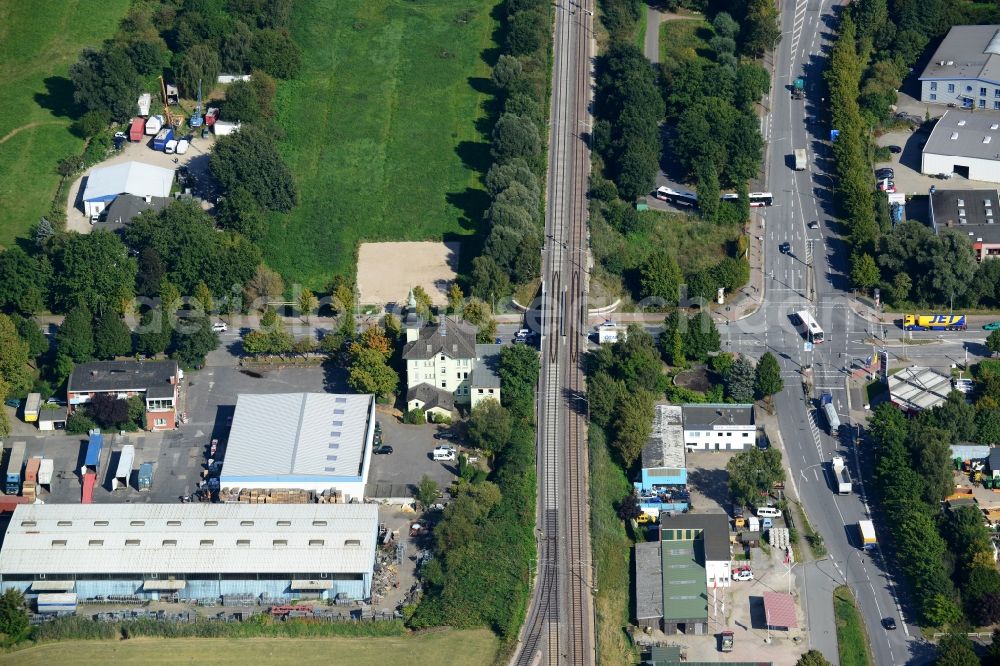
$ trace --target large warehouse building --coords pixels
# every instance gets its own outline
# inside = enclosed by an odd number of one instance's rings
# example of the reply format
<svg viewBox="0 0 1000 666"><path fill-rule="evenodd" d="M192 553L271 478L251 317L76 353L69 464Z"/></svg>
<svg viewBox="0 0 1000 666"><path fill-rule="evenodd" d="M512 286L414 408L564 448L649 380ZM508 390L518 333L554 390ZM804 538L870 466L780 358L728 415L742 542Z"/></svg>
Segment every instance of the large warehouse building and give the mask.
<svg viewBox="0 0 1000 666"><path fill-rule="evenodd" d="M961 25L952 27L924 69L919 79L921 84L921 101L926 103L953 104L961 107L1000 110L1000 25Z"/></svg>
<svg viewBox="0 0 1000 666"><path fill-rule="evenodd" d="M948 110L936 123L922 150L921 171L925 175L954 174L975 181L1000 182L1000 113Z"/></svg>
<svg viewBox="0 0 1000 666"><path fill-rule="evenodd" d="M277 489L299 489L317 492L336 490L343 494L345 500L363 500L371 458L375 419L374 395L292 393L286 394L239 395L220 477L220 486L224 488Z"/></svg>
<svg viewBox="0 0 1000 666"><path fill-rule="evenodd" d="M82 197L84 212L89 216L99 214L115 200L119 195L128 194L143 198L150 197L164 198L169 197L174 178L174 170L134 161L94 169L87 177Z"/></svg>
<svg viewBox="0 0 1000 666"><path fill-rule="evenodd" d="M371 504L90 504L29 504L16 507L0 550L0 588L16 587L30 595L52 592L74 592L81 601L102 595L136 595L153 601L170 594L195 600L236 594L277 598L334 598L339 594L354 600L370 597L378 527L378 509Z"/></svg>

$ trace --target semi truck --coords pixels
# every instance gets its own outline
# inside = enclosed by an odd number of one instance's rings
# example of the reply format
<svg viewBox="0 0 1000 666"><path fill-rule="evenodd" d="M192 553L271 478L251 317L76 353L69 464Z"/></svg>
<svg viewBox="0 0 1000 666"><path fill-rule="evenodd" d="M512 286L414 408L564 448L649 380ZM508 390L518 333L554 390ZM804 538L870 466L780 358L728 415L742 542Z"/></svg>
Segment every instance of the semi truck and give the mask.
<svg viewBox="0 0 1000 666"><path fill-rule="evenodd" d="M833 456L831 466L834 478L834 482L837 488L838 494L845 495L852 493L852 484L849 471L842 456Z"/></svg>
<svg viewBox="0 0 1000 666"><path fill-rule="evenodd" d="M967 329L966 315L946 315L942 314L924 315L905 314L903 320L903 329L909 331L920 331L924 330L935 331L963 331Z"/></svg>
<svg viewBox="0 0 1000 666"><path fill-rule="evenodd" d="M159 151L165 151L167 144L174 139L174 132L172 128L168 127L159 131L154 138L153 143L153 149Z"/></svg>
<svg viewBox="0 0 1000 666"><path fill-rule="evenodd" d="M793 99L804 99L805 96L804 91L804 78L797 78L794 82L793 86L792 95Z"/></svg>
<svg viewBox="0 0 1000 666"><path fill-rule="evenodd" d="M877 542L873 522L869 520L863 520L858 522L858 526L862 547L867 550L875 549Z"/></svg>
<svg viewBox="0 0 1000 666"><path fill-rule="evenodd" d="M25 457L26 443L22 441L18 442L14 442L11 448L5 480L5 493L8 495L19 495L21 491L22 469L24 467Z"/></svg>
<svg viewBox="0 0 1000 666"><path fill-rule="evenodd" d="M801 171L806 169L808 164L807 159L807 154L805 149L794 149L794 167L796 171Z"/></svg>
<svg viewBox="0 0 1000 666"><path fill-rule="evenodd" d="M828 425L830 435L836 436L840 428L841 424L833 402L831 393L822 393L820 400L820 406Z"/></svg>
<svg viewBox="0 0 1000 666"><path fill-rule="evenodd" d="M41 402L41 393L29 393L26 399L24 410L24 418L25 422L36 422L38 419Z"/></svg>

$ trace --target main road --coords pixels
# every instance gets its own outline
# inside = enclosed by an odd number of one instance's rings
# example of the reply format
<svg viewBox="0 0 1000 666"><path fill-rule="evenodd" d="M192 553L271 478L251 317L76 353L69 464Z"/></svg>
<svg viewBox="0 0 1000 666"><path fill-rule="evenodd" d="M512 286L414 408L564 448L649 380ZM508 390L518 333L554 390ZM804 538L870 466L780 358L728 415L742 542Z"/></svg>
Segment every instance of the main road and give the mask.
<svg viewBox="0 0 1000 666"><path fill-rule="evenodd" d="M832 609L832 590L845 583L853 590L870 637L876 663L888 665L925 660L928 645L917 638L918 632L901 613L894 573L878 552L871 555L858 548L857 521L873 517L864 482L872 462L855 443L853 435L839 440L829 435L802 387L802 369L812 367L814 394L830 393L839 413L846 418L852 408L847 381L852 363L873 353L866 339L883 334L849 308L849 249L839 237L845 232L832 217L832 157L828 142L825 107L821 83L823 52L828 49L836 27L835 0L789 0L781 5L782 38L776 51L773 94L761 126L768 146L767 183L775 201L753 233L764 240L765 305L753 316L724 328L723 336L730 348L758 355L767 349L779 356L786 388L774 398L787 475L812 524L824 538L829 555L822 560L796 567L812 645L836 664L838 653ZM789 314L804 308L812 312L825 332L826 340L809 351L789 320ZM857 491L844 497L833 493L828 479L830 458L837 451L847 456ZM809 155L809 168L801 172L791 169L792 151L805 148ZM794 100L789 91L798 76L806 79L806 100ZM882 619L892 617L900 628L893 631L883 629ZM875 516L877 532L883 543L888 530ZM782 255L777 247L787 241L792 252Z"/></svg>
<svg viewBox="0 0 1000 666"><path fill-rule="evenodd" d="M591 125L590 102L593 37L593 0L560 0L555 3L552 92L550 111L545 245L542 254L542 291L537 324L540 328L541 368L537 404L537 463L538 491L537 520L538 564L533 595L513 660L513 664L595 664L593 590L589 522L585 384L581 365L587 331L587 279L589 262L586 195L590 162L587 140Z"/></svg>

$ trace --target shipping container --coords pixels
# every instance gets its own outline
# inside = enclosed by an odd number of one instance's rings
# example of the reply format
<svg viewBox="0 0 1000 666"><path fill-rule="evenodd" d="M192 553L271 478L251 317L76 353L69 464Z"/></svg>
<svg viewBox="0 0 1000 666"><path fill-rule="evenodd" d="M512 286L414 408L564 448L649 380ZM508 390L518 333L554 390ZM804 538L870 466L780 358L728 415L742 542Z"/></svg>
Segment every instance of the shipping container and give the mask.
<svg viewBox="0 0 1000 666"><path fill-rule="evenodd" d="M6 472L5 483L5 493L8 495L19 495L21 490L22 470L24 466L25 458L26 443L22 441L20 442L14 442L11 448Z"/></svg>
<svg viewBox="0 0 1000 666"><path fill-rule="evenodd" d="M167 144L173 140L174 132L172 128L168 127L160 130L153 140L153 149L159 151L165 151Z"/></svg>
<svg viewBox="0 0 1000 666"><path fill-rule="evenodd" d="M112 490L127 489L133 467L135 450L134 445L126 444L123 447L119 455L119 459L115 475L112 481Z"/></svg>
<svg viewBox="0 0 1000 666"><path fill-rule="evenodd" d="M103 442L103 438L99 430L95 429L90 431L85 457L83 474L89 471L95 472L95 476L99 471Z"/></svg>
<svg viewBox="0 0 1000 666"><path fill-rule="evenodd" d="M96 473L88 471L84 473L82 481L82 491L81 504L89 504L93 503L93 493L97 477Z"/></svg>
<svg viewBox="0 0 1000 666"><path fill-rule="evenodd" d="M38 595L36 602L36 606L37 612L41 614L48 613L56 613L60 614L69 613L74 613L77 608L77 593L43 593Z"/></svg>
<svg viewBox="0 0 1000 666"><path fill-rule="evenodd" d="M0 513L10 513L14 511L16 507L22 504L27 504L31 503L28 499L22 496L0 495Z"/></svg>
<svg viewBox="0 0 1000 666"><path fill-rule="evenodd" d="M163 126L164 122L163 116L157 115L147 118L145 125L145 135L155 135L159 133Z"/></svg>
<svg viewBox="0 0 1000 666"><path fill-rule="evenodd" d="M38 474L41 461L41 457L33 457L28 460L25 469L25 483L38 484Z"/></svg>
<svg viewBox="0 0 1000 666"><path fill-rule="evenodd" d="M132 120L129 132L129 139L133 142L142 142L146 124L146 122L142 117L137 117L132 119Z"/></svg>
<svg viewBox="0 0 1000 666"><path fill-rule="evenodd" d="M41 403L41 397L40 393L29 393L26 399L24 410L24 418L25 422L37 422Z"/></svg>
<svg viewBox="0 0 1000 666"><path fill-rule="evenodd" d="M153 464L149 462L145 462L139 466L137 481L137 486L139 491L148 491L151 489L153 478Z"/></svg>
<svg viewBox="0 0 1000 666"><path fill-rule="evenodd" d="M38 481L39 485L50 488L54 469L54 463L52 459L45 459L43 458L40 463L38 474Z"/></svg>

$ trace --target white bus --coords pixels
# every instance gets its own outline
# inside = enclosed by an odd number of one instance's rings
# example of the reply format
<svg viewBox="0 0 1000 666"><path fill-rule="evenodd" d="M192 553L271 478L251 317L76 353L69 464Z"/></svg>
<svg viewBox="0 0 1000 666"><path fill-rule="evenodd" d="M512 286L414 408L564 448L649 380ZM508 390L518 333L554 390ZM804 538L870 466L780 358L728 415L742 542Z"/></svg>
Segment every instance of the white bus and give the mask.
<svg viewBox="0 0 1000 666"><path fill-rule="evenodd" d="M824 342L824 332L818 324L812 314L806 310L793 313L793 322L801 335L807 340L815 345Z"/></svg>

